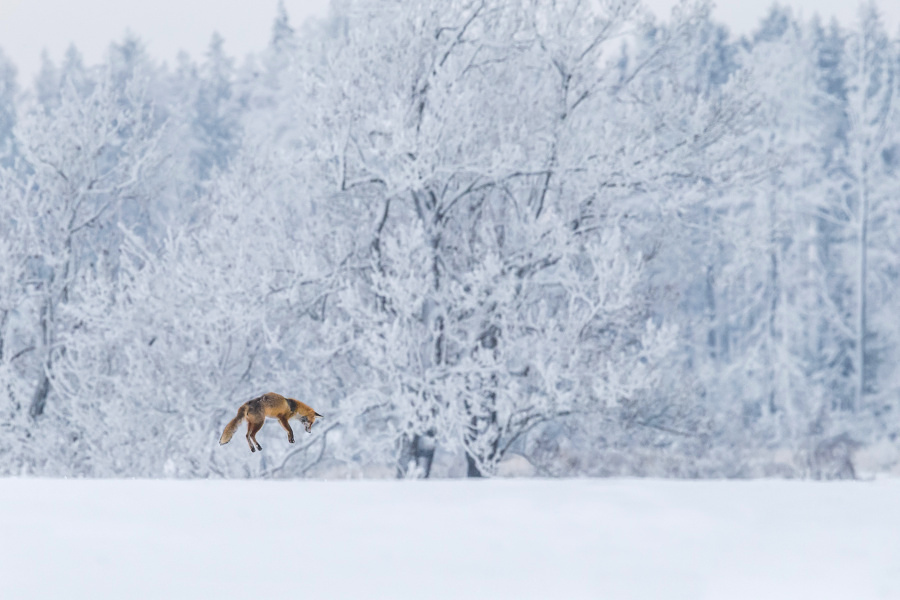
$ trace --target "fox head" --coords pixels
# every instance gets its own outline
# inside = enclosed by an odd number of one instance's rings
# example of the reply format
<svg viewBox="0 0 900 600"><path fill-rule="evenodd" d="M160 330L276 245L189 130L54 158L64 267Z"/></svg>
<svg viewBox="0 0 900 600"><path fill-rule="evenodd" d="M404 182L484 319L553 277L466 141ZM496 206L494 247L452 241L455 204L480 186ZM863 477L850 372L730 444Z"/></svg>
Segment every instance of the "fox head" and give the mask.
<svg viewBox="0 0 900 600"><path fill-rule="evenodd" d="M308 416L302 416L298 419L304 424L305 429L307 433L311 432L311 429L317 418L321 418L324 416L312 411L312 414Z"/></svg>

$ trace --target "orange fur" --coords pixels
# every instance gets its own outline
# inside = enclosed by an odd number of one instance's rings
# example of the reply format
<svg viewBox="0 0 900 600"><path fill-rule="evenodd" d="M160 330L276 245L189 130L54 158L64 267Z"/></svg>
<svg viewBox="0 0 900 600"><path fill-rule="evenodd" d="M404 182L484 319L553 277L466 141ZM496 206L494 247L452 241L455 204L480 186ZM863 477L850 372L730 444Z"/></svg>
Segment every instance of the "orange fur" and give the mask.
<svg viewBox="0 0 900 600"><path fill-rule="evenodd" d="M306 404L290 398L286 398L276 393L268 393L242 404L238 411L237 416L227 424L219 441L220 445L228 443L243 420L247 420L248 428L246 437L252 452L262 449L256 439L256 434L262 427L267 417L277 419L288 434L288 442L294 443L293 432L288 421L292 418L297 418L304 422L306 431L309 432L317 417L323 417Z"/></svg>

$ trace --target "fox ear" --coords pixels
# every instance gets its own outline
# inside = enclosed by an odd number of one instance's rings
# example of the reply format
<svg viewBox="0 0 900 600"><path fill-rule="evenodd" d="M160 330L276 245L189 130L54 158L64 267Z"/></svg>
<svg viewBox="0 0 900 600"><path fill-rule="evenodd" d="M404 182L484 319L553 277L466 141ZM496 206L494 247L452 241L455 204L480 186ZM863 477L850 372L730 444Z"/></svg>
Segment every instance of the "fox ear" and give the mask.
<svg viewBox="0 0 900 600"><path fill-rule="evenodd" d="M323 418L323 415L320 414L316 412L314 412L314 414L316 417Z"/></svg>

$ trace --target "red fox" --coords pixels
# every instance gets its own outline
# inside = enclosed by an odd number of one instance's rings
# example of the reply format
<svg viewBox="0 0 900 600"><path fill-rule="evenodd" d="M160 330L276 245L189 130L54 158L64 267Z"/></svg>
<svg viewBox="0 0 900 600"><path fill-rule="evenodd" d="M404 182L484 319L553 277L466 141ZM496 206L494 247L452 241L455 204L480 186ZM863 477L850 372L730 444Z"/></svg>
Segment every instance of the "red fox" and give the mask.
<svg viewBox="0 0 900 600"><path fill-rule="evenodd" d="M264 424L266 417L277 418L282 426L287 431L289 443L295 443L293 432L288 422L289 418L299 418L305 425L305 429L309 433L317 417L323 417L307 405L294 399L287 398L275 393L267 393L241 405L235 418L227 424L219 441L220 446L229 442L243 419L247 419L248 427L246 436L251 452L262 449L255 436Z"/></svg>

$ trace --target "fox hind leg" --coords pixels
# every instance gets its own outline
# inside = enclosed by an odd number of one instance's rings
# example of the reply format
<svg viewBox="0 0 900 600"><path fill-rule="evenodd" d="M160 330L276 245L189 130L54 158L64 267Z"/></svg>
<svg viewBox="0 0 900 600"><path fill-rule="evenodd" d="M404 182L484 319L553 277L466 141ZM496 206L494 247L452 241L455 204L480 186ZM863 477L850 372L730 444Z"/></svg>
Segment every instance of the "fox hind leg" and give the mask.
<svg viewBox="0 0 900 600"><path fill-rule="evenodd" d="M265 413L260 398L247 402L246 418L248 425L246 437L252 453L257 450L261 450L261 446L256 439L256 434L261 428L265 421Z"/></svg>
<svg viewBox="0 0 900 600"><path fill-rule="evenodd" d="M248 439L253 441L251 442L256 445L256 450L262 450L261 446L256 439L256 435L262 427L264 423L264 421L256 423L251 423L248 429ZM253 450L252 445L250 450Z"/></svg>
<svg viewBox="0 0 900 600"><path fill-rule="evenodd" d="M250 447L251 452L255 452L257 450L261 450L261 446L256 439L256 435L263 425L264 421L248 420L248 424L246 438Z"/></svg>
<svg viewBox="0 0 900 600"><path fill-rule="evenodd" d="M251 451L255 453L256 449L251 438L251 433L255 424L248 421L247 428L246 438Z"/></svg>

